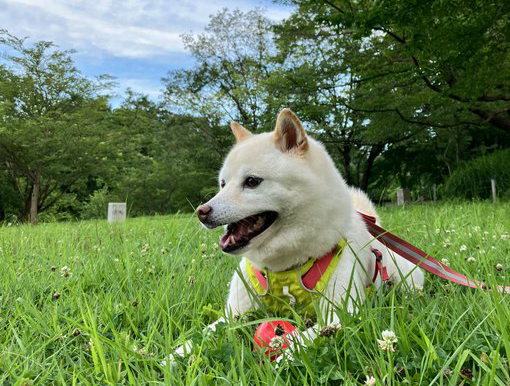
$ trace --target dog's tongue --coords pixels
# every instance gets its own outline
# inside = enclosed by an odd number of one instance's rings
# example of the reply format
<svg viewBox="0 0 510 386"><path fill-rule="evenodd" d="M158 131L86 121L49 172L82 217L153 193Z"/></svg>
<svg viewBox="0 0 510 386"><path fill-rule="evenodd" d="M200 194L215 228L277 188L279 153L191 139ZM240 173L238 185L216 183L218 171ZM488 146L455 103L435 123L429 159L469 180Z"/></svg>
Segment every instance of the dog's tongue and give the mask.
<svg viewBox="0 0 510 386"><path fill-rule="evenodd" d="M226 231L224 235L220 239L219 244L222 249L235 244L244 237L248 232L248 227L244 224L234 224L233 226L229 226Z"/></svg>
<svg viewBox="0 0 510 386"><path fill-rule="evenodd" d="M225 248L232 243L236 242L235 241L231 242L233 235L229 232L228 231L220 238L219 245L223 250Z"/></svg>
<svg viewBox="0 0 510 386"><path fill-rule="evenodd" d="M259 217L251 216L239 222L229 225L224 235L220 238L219 245L223 250L230 245L234 245L245 238L249 237L250 234L259 229L263 226L264 222L263 218Z"/></svg>

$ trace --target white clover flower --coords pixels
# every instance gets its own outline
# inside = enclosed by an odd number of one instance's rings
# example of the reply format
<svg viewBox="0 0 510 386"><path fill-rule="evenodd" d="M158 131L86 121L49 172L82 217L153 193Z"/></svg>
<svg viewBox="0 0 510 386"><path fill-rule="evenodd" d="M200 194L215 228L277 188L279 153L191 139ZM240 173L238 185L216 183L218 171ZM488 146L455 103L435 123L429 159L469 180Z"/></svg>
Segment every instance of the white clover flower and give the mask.
<svg viewBox="0 0 510 386"><path fill-rule="evenodd" d="M377 339L380 349L384 351L395 352L395 348L394 348L393 344L398 342L398 340L394 332L389 330L384 330L382 333L382 340Z"/></svg>
<svg viewBox="0 0 510 386"><path fill-rule="evenodd" d="M366 381L365 380L364 386L375 386L376 384L376 379L372 376L367 376Z"/></svg>
<svg viewBox="0 0 510 386"><path fill-rule="evenodd" d="M467 251L467 246L465 245L461 245L459 249L461 252Z"/></svg>
<svg viewBox="0 0 510 386"><path fill-rule="evenodd" d="M449 266L449 260L445 258L444 257L441 261L443 264Z"/></svg>
<svg viewBox="0 0 510 386"><path fill-rule="evenodd" d="M69 277L71 274L70 270L68 266L63 266L61 269L61 276L64 277Z"/></svg>
<svg viewBox="0 0 510 386"><path fill-rule="evenodd" d="M382 336L383 340L385 340L391 343L395 343L399 341L398 340L394 332L390 330L385 330L382 332Z"/></svg>
<svg viewBox="0 0 510 386"><path fill-rule="evenodd" d="M481 229L480 226L475 226L471 229L473 229L473 231L478 232L480 232Z"/></svg>
<svg viewBox="0 0 510 386"><path fill-rule="evenodd" d="M504 267L503 266L503 265L499 263L497 264L496 265L496 270L498 271L502 271Z"/></svg>
<svg viewBox="0 0 510 386"><path fill-rule="evenodd" d="M474 257L470 257L465 260L469 263L473 263L477 261L476 260Z"/></svg>
<svg viewBox="0 0 510 386"><path fill-rule="evenodd" d="M342 328L342 327L338 322L334 322L320 329L319 334L320 336L329 337L333 336L336 332Z"/></svg>
<svg viewBox="0 0 510 386"><path fill-rule="evenodd" d="M282 336L278 336L278 335L272 338L269 343L269 347L274 350L278 350L282 348L285 342L284 338Z"/></svg>
<svg viewBox="0 0 510 386"><path fill-rule="evenodd" d="M395 352L395 350L392 343L389 342L385 340L381 340L377 339L380 349L384 351Z"/></svg>
<svg viewBox="0 0 510 386"><path fill-rule="evenodd" d="M147 254L150 248L150 245L147 243L142 245L141 254L143 255Z"/></svg>

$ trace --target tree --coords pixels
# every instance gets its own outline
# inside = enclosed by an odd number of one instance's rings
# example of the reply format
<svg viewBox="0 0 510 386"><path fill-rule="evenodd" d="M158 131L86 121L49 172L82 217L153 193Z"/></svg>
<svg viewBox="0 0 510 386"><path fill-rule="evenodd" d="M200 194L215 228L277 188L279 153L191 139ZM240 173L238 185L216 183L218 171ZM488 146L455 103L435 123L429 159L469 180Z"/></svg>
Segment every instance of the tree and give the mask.
<svg viewBox="0 0 510 386"><path fill-rule="evenodd" d="M355 102L348 106L353 109L370 113L394 114L404 121L431 127L445 128L457 126L491 125L510 134L510 53L508 39L510 35L510 3L504 0L430 1L384 0L380 1L323 0L317 1L308 0L295 2L302 9L314 14L314 22L337 29L339 39L355 39L362 44L362 50L350 57L345 57L355 76L353 80L358 86L358 95Z"/></svg>
<svg viewBox="0 0 510 386"><path fill-rule="evenodd" d="M184 45L197 61L196 66L189 70L181 70L170 72L165 80L166 86L165 97L170 108L179 112L196 114L202 117L209 117L211 121L237 120L256 132L267 123L269 115L272 122L276 112L271 110L272 106L267 104L268 92L263 83L271 71L271 56L274 52L274 46L272 42L271 23L257 10L244 13L238 10L230 12L225 9L211 17L205 33L197 36L183 35Z"/></svg>
<svg viewBox="0 0 510 386"><path fill-rule="evenodd" d="M127 200L132 215L167 213L178 211L189 211L202 202L217 186L215 177L222 160L232 141L229 129L215 122L211 127L208 119L185 115L174 114L168 111L164 105L152 101L146 96L131 91L121 105L113 111L109 120L111 125L119 135L119 146L121 154L116 164L118 179L106 181L109 198Z"/></svg>
<svg viewBox="0 0 510 386"><path fill-rule="evenodd" d="M99 173L110 150L104 138L101 123L109 109L106 98L97 96L97 91L105 88L105 83L91 81L82 76L73 63L70 51L58 51L51 42L38 42L30 47L25 46L25 41L2 31L0 35L0 43L8 48L9 52L1 66L0 93L0 167L8 173L16 188L22 205L21 219L36 224L38 213L51 207L77 184L91 174Z"/></svg>
<svg viewBox="0 0 510 386"><path fill-rule="evenodd" d="M405 141L423 130L417 126L406 124L404 128L402 123L370 116L365 112L353 110L347 106L354 103L359 93L359 88L350 64L350 58L363 50L362 44L348 35L339 40L337 27L333 25L326 25L315 22L313 12L309 9L301 8L275 28L277 39L278 54L276 58L279 64L269 78L271 96L279 95L288 100L289 106L293 108L321 141L325 144L342 171L347 182L367 190L375 161L383 152L388 145Z"/></svg>

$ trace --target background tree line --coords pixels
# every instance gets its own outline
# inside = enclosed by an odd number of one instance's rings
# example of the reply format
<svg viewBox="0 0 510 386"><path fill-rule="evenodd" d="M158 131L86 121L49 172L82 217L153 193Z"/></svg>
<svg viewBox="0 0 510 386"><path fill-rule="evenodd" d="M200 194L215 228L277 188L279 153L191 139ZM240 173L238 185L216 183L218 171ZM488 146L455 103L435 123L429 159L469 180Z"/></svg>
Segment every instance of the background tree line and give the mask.
<svg viewBox="0 0 510 386"><path fill-rule="evenodd" d="M0 42L7 51L0 63L0 220L37 221L39 214L49 219L103 217L107 201L126 200L132 215L189 211L215 191L215 175L232 142L227 123L234 119L256 132L271 130L278 110L289 106L300 116L308 130L326 145L348 183L364 188L375 200L389 200L397 187L407 187L417 195L429 196L432 184L438 185L443 196L472 198L488 196L488 179L496 176L502 196L510 196L510 150L510 4L506 1L393 1L304 0L291 2L296 7L289 19L273 24L260 10L245 12L224 10L213 16L203 34L182 36L186 47L196 60L192 68L170 72L162 81L166 91L158 102L131 91L118 107L111 107L112 79L106 76L88 80L74 65L71 51L61 51L47 41L28 46L24 40L1 31Z"/></svg>

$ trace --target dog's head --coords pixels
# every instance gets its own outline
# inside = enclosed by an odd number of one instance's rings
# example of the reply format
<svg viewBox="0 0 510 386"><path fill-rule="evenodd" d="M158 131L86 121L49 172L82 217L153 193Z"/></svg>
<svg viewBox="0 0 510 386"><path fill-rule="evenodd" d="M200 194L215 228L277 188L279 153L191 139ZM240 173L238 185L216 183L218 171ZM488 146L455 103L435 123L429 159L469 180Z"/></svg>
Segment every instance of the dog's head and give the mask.
<svg viewBox="0 0 510 386"><path fill-rule="evenodd" d="M314 253L308 251L313 238L319 244L338 241L338 229L332 235L325 227L331 227L330 213L335 212L335 206L344 206L346 196L342 191L345 184L334 167L331 160L321 145L307 136L298 117L288 109L284 109L279 115L273 132L254 135L234 121L231 126L237 142L226 158L219 175L220 191L211 200L197 208L197 214L204 225L209 228L225 225L225 233L221 238L219 244L223 251L233 254L245 253L252 256L257 255L254 259L263 266L266 260L278 255L297 249L305 253ZM322 240L323 234L327 234L328 241ZM326 243L326 250L332 247Z"/></svg>

